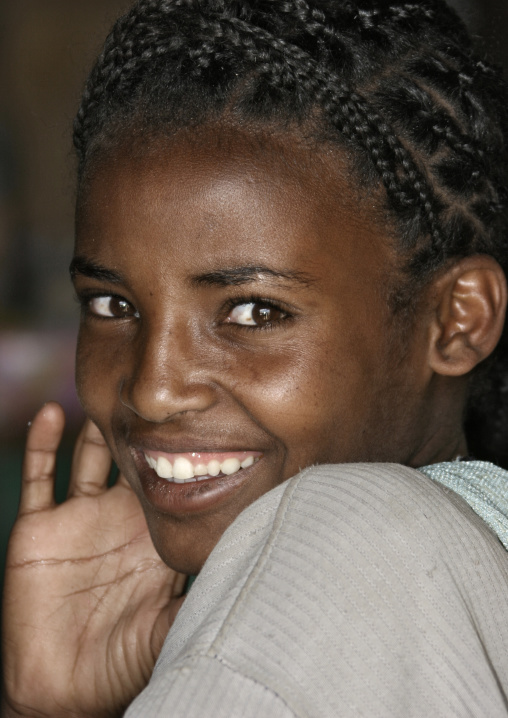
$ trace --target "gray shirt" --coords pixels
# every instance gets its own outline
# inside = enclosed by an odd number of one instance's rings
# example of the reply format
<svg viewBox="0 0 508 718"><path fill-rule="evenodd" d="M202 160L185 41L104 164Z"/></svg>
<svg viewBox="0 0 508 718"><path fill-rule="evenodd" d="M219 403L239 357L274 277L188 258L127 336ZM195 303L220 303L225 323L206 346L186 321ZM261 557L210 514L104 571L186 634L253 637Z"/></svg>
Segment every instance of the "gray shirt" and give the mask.
<svg viewBox="0 0 508 718"><path fill-rule="evenodd" d="M417 471L394 464L347 464L309 468L259 499L235 520L213 551L187 597L168 636L148 686L125 713L128 718L357 718L508 717L508 554L495 534L461 497Z"/></svg>

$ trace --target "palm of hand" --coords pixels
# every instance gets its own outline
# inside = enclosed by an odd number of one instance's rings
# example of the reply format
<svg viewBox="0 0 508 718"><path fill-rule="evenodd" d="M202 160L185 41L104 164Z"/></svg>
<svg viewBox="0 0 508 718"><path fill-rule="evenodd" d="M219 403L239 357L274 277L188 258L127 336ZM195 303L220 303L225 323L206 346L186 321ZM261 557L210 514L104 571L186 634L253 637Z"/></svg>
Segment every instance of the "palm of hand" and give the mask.
<svg viewBox="0 0 508 718"><path fill-rule="evenodd" d="M54 463L54 451L47 448L30 458L30 437L25 468L25 478L19 517L12 534L8 553L4 605L5 680L9 702L22 715L48 715L110 716L120 714L146 684L168 629L180 605L184 578L164 565L153 547L139 502L122 477L110 490L106 486L108 458L96 428L89 425L77 448L69 499L58 507L52 502L52 470L33 473L35 463ZM95 469L95 479L90 479L91 464ZM86 465L88 472L86 478L82 468ZM48 411L58 412L53 405Z"/></svg>

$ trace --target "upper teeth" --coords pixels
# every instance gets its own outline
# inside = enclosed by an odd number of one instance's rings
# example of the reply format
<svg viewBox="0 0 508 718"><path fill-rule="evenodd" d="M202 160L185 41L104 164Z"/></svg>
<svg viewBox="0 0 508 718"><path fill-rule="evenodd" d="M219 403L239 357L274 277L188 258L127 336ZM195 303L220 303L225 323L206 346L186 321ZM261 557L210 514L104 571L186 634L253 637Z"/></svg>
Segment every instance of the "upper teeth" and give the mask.
<svg viewBox="0 0 508 718"><path fill-rule="evenodd" d="M184 457L177 457L172 464L167 458L161 456L156 459L145 453L145 458L149 466L154 469L159 477L179 483L203 480L211 476L213 477L221 473L228 475L234 474L242 468L247 468L253 464L255 460L253 456L248 456L242 462L237 458L232 457L228 458L221 462L216 459L212 459L207 463L198 463L195 467L189 460Z"/></svg>

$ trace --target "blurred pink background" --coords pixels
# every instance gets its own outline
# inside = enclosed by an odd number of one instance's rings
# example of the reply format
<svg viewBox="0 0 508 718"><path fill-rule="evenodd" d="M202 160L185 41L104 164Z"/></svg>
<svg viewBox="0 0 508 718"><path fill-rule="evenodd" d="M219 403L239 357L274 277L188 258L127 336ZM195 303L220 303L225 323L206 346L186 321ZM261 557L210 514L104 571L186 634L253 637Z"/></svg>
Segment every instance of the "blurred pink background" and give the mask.
<svg viewBox="0 0 508 718"><path fill-rule="evenodd" d="M4 441L14 440L24 433L27 421L42 404L50 399L58 401L65 409L69 428L73 429L82 422L83 414L76 397L74 376L75 332L71 330L34 330L12 329L3 331L0 336L0 440Z"/></svg>

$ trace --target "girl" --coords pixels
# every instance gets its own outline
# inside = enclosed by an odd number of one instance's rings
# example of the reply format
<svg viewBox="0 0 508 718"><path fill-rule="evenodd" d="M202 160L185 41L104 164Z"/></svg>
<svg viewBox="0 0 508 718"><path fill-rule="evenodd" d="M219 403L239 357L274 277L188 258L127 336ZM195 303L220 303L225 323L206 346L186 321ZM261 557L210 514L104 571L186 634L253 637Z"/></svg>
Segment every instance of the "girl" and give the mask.
<svg viewBox="0 0 508 718"><path fill-rule="evenodd" d="M11 539L4 608L5 716L113 716L129 708L128 716L336 716L507 715L508 696L508 587L507 472L488 462L459 460L472 455L506 464L506 267L508 261L506 187L506 89L496 69L476 57L463 25L441 0L407 3L378 0L141 0L115 25L88 82L74 128L79 162L75 253L70 270L82 308L76 386L90 420L78 441L67 502L53 505L54 458L64 422L58 405L45 406L29 432L20 514ZM122 472L114 487L106 488L111 455ZM183 606L184 576L200 574ZM148 687L143 693L169 628L177 615Z"/></svg>

